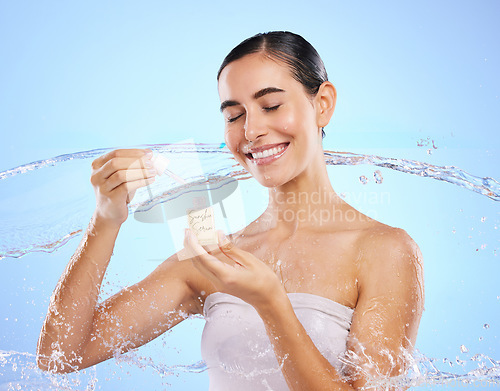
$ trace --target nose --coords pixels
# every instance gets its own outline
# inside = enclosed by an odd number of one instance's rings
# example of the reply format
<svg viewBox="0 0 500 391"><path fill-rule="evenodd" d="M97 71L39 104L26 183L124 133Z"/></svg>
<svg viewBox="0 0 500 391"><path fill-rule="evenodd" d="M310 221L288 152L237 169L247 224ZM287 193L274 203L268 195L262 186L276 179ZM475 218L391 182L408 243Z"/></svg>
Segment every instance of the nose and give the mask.
<svg viewBox="0 0 500 391"><path fill-rule="evenodd" d="M264 135L267 134L268 130L263 117L258 114L254 112L252 113L248 112L246 116L244 127L246 141L247 140L251 142Z"/></svg>

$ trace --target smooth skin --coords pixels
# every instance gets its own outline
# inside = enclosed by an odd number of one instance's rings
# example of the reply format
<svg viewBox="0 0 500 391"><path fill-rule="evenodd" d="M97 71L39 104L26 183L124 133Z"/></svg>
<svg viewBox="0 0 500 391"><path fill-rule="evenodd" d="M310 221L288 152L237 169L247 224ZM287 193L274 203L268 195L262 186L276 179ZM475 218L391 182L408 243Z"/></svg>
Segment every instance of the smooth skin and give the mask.
<svg viewBox="0 0 500 391"><path fill-rule="evenodd" d="M86 234L54 292L38 346L40 368L64 372L86 367L112 357L115 350L125 351L144 344L192 314L202 314L204 300L211 293L220 291L239 297L254 306L263 321L278 361L283 363L282 371L290 390L348 390L361 388L372 378L400 375L405 369L404 352L411 352L415 342L424 301L422 258L418 247L405 231L382 224L357 211L340 198L331 187L323 155L321 129L328 124L335 109L336 91L331 82L324 82L314 97L306 93L302 85L294 79L286 65L257 53L232 62L222 71L219 81L219 93L223 108L226 144L240 164L263 185L269 188L269 206L259 218L229 239L221 235L218 246L201 246L191 232L187 229L182 256L174 254L144 280L99 304L96 299L120 227L127 217L127 203L136 189L153 179L145 166L150 159L144 150L119 150L98 159L93 164L92 184L96 190L97 207ZM355 309L347 345L347 356L353 365L346 367L349 377L342 377L319 352L298 320L287 296L287 292L304 292L322 296ZM287 149L281 157L269 164L259 165L248 154L250 148L286 143ZM61 361L49 360L50 355L63 357Z"/></svg>

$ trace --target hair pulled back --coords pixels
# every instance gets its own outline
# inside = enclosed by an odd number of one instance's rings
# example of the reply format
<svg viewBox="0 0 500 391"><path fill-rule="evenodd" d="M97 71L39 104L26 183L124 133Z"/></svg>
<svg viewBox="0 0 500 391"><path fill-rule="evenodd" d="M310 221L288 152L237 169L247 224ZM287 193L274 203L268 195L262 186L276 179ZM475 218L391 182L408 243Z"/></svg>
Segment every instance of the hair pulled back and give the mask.
<svg viewBox="0 0 500 391"><path fill-rule="evenodd" d="M294 79L303 85L307 93L312 96L316 95L322 83L328 80L327 73L323 62L318 53L312 45L300 35L286 31L274 31L270 32L257 34L245 40L238 45L226 56L219 69L217 76L218 81L221 73L226 66L232 62L242 58L247 55L255 53L262 53L273 59L283 62L288 66ZM326 135L322 129L322 131L323 138Z"/></svg>

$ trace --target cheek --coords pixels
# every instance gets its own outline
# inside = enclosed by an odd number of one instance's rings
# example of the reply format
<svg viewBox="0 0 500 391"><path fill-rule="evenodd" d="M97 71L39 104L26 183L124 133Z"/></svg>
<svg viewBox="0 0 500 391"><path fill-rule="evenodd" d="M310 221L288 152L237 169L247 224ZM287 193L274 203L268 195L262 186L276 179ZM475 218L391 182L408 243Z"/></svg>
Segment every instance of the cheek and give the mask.
<svg viewBox="0 0 500 391"><path fill-rule="evenodd" d="M296 121L296 114L292 111L287 111L289 112L285 112L278 116L277 120L276 125L283 133L289 134L293 134L296 127L297 126Z"/></svg>
<svg viewBox="0 0 500 391"><path fill-rule="evenodd" d="M239 138L238 133L233 130L226 130L224 136L225 141L226 145L230 151L234 154L238 153L238 145L240 141Z"/></svg>
<svg viewBox="0 0 500 391"><path fill-rule="evenodd" d="M302 111L296 110L289 110L291 111L284 112L280 115L276 124L282 132L291 135L295 135L299 132L304 131L307 127L311 125L311 119L308 113Z"/></svg>

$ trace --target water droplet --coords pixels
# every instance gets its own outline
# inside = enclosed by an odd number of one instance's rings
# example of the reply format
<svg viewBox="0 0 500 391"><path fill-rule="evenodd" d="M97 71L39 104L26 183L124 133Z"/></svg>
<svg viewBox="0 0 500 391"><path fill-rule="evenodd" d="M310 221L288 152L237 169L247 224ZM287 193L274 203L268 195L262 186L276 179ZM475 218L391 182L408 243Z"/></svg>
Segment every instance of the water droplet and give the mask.
<svg viewBox="0 0 500 391"><path fill-rule="evenodd" d="M428 149L427 152L428 155L431 155L432 154L432 150L430 149Z"/></svg>
<svg viewBox="0 0 500 391"><path fill-rule="evenodd" d="M479 336L479 341L482 341L483 339L482 335L480 338Z"/></svg>
<svg viewBox="0 0 500 391"><path fill-rule="evenodd" d="M486 217L482 217L481 220L481 222L485 222L487 218Z"/></svg>
<svg viewBox="0 0 500 391"><path fill-rule="evenodd" d="M489 324L485 323L483 326L484 329L489 329L490 325L489 327Z"/></svg>
<svg viewBox="0 0 500 391"><path fill-rule="evenodd" d="M462 346L461 344L460 349L462 353L467 353L468 351L468 350L463 344Z"/></svg>
<svg viewBox="0 0 500 391"><path fill-rule="evenodd" d="M360 182L364 185L366 185L368 182L368 178L365 176L363 175L359 177Z"/></svg>
<svg viewBox="0 0 500 391"><path fill-rule="evenodd" d="M382 174L380 170L376 170L373 175L376 183L379 184L381 184L383 182L383 178Z"/></svg>

